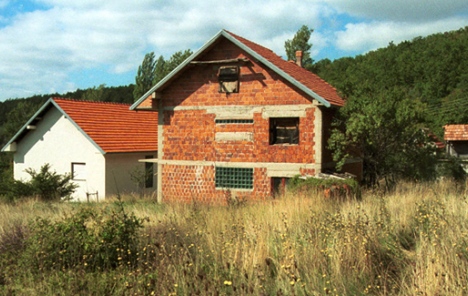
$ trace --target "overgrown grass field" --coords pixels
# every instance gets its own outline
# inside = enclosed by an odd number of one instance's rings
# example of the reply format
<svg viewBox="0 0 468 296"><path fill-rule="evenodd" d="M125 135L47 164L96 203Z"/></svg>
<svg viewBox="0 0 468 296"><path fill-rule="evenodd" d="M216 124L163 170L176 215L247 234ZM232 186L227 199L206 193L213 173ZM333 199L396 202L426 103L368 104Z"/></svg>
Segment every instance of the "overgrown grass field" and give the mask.
<svg viewBox="0 0 468 296"><path fill-rule="evenodd" d="M385 195L363 192L361 200L339 201L325 198L318 194L299 195L290 193L273 200L229 206L179 205L160 205L150 200L109 201L97 204L53 203L25 201L14 204L0 204L0 294L5 295L468 295L468 221L467 192L461 187L449 182L425 184L401 184L394 193Z"/></svg>

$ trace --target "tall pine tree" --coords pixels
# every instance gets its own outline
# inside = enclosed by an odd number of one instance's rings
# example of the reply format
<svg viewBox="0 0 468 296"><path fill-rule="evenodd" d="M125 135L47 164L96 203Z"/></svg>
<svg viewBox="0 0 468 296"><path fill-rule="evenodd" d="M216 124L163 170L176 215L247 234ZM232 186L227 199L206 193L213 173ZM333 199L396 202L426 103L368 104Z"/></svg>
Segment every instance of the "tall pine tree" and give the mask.
<svg viewBox="0 0 468 296"><path fill-rule="evenodd" d="M189 49L184 51L179 51L175 53L171 56L169 60L165 60L162 54L156 61L154 52L146 54L144 59L141 65L139 66L138 71L136 78L136 83L133 94L136 101L144 94L184 61L192 54L192 51Z"/></svg>
<svg viewBox="0 0 468 296"><path fill-rule="evenodd" d="M142 63L138 69L137 75L135 78L135 87L133 93L134 99L137 100L150 89L153 85L154 78L155 74L155 70L156 64L154 51L146 54Z"/></svg>
<svg viewBox="0 0 468 296"><path fill-rule="evenodd" d="M314 29L309 29L307 25L303 25L296 33L292 40L287 40L285 43L285 47L287 58L287 60L292 60L296 62L296 51L303 51L302 62L302 66L310 71L312 68L313 62L310 51L312 47L312 45L309 41L311 35Z"/></svg>

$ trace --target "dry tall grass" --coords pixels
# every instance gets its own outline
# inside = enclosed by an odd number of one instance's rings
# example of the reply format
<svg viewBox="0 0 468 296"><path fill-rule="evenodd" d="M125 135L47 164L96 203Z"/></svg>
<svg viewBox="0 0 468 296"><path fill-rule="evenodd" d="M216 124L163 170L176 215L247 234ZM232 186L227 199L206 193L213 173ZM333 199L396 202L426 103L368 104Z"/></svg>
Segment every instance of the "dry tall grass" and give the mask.
<svg viewBox="0 0 468 296"><path fill-rule="evenodd" d="M0 290L20 295L41 294L91 294L108 293L138 295L285 295L466 295L468 279L468 222L467 193L451 182L428 184L401 184L393 194L383 196L366 192L360 201L336 202L316 195L304 196L287 195L275 200L232 207L211 207L200 205L159 205L148 201L126 203L126 209L139 217L150 217L141 234L138 266L129 267L123 264L116 270L90 273L83 269L53 271L38 278L25 271L0 275ZM12 230L19 225L26 227L27 221L39 216L58 220L83 206L78 204L46 204L34 202L25 202L17 205L0 205L0 248ZM108 207L107 202L93 207Z"/></svg>

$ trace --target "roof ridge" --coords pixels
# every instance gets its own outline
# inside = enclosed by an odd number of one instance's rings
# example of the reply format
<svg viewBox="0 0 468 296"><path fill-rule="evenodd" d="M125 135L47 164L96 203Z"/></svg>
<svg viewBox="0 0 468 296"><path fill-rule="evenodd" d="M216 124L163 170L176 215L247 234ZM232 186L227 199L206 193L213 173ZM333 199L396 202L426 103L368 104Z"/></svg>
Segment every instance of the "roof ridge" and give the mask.
<svg viewBox="0 0 468 296"><path fill-rule="evenodd" d="M128 103L114 102L96 101L85 100L81 99L68 98L60 97L52 97L52 100L56 101L57 100L67 101L74 102L80 102L94 104L101 104L116 105L120 105L128 106L132 105Z"/></svg>

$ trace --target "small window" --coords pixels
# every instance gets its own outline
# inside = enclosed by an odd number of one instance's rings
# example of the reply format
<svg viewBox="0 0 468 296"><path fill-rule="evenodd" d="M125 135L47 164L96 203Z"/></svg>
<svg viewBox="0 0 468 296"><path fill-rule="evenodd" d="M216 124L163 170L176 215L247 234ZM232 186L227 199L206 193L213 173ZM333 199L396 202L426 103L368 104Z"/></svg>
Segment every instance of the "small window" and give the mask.
<svg viewBox="0 0 468 296"><path fill-rule="evenodd" d="M215 167L215 184L216 188L246 189L253 189L253 168L235 168L219 167Z"/></svg>
<svg viewBox="0 0 468 296"><path fill-rule="evenodd" d="M253 119L216 119L215 122L217 124L252 124L254 123Z"/></svg>
<svg viewBox="0 0 468 296"><path fill-rule="evenodd" d="M219 92L222 93L238 93L239 89L239 68L236 66L224 66L219 68L218 76L219 86Z"/></svg>
<svg viewBox="0 0 468 296"><path fill-rule="evenodd" d="M285 144L299 144L299 118L270 118L270 145Z"/></svg>
<svg viewBox="0 0 468 296"><path fill-rule="evenodd" d="M86 164L84 163L72 163L71 174L72 172L72 179L76 181L82 181L86 180L87 175L86 172Z"/></svg>
<svg viewBox="0 0 468 296"><path fill-rule="evenodd" d="M145 188L152 188L154 185L154 177L153 179L154 173L154 163L149 162L145 162ZM146 155L145 159L151 159L154 157L151 155L147 156Z"/></svg>

